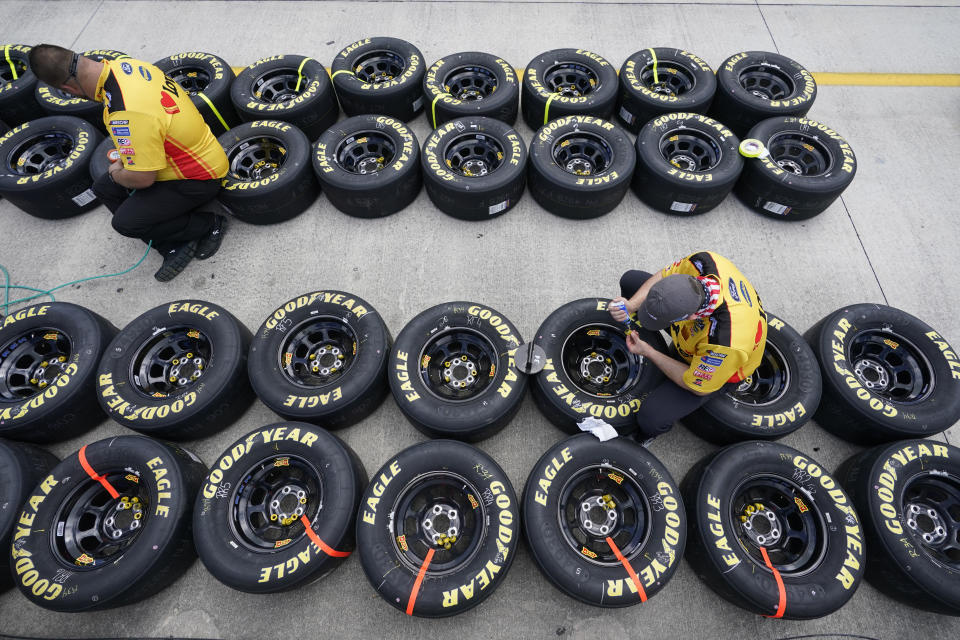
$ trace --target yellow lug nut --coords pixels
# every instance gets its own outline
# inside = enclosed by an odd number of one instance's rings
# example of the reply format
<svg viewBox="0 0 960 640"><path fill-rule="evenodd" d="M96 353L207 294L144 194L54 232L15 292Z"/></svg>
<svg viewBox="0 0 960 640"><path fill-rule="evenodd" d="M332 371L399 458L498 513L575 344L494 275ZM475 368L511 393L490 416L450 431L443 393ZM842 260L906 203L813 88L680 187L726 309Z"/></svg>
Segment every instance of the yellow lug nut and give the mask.
<svg viewBox="0 0 960 640"><path fill-rule="evenodd" d="M137 512L135 513L134 514L134 519L136 520L140 520L142 517L142 512Z"/></svg>
<svg viewBox="0 0 960 640"><path fill-rule="evenodd" d="M191 359L193 358L193 354L188 352L185 357L187 358L185 359Z"/></svg>
<svg viewBox="0 0 960 640"><path fill-rule="evenodd" d="M449 543L447 543L443 545L443 547L445 550L449 550L451 548L451 544Z"/></svg>
<svg viewBox="0 0 960 640"><path fill-rule="evenodd" d="M312 360L316 358L316 354L315 353L311 353L309 356L309 359ZM291 353L287 355L289 355L292 357L293 354Z"/></svg>
<svg viewBox="0 0 960 640"><path fill-rule="evenodd" d="M198 370L202 370L203 369L203 365L204 364L200 363L196 365Z"/></svg>
<svg viewBox="0 0 960 640"><path fill-rule="evenodd" d="M450 361L445 361L444 364L445 367L450 367L451 365Z"/></svg>
<svg viewBox="0 0 960 640"><path fill-rule="evenodd" d="M270 515L270 519L271 521L275 521L278 519L276 514L272 514Z"/></svg>
<svg viewBox="0 0 960 640"><path fill-rule="evenodd" d="M30 381L30 383L35 385L38 384L38 380L35 378L31 378Z"/></svg>
<svg viewBox="0 0 960 640"><path fill-rule="evenodd" d="M137 503L139 503L139 498L135 497L133 497L132 500L132 502Z"/></svg>
<svg viewBox="0 0 960 640"><path fill-rule="evenodd" d="M467 360L467 356L465 354L460 356L462 361L466 361Z"/></svg>
<svg viewBox="0 0 960 640"><path fill-rule="evenodd" d="M59 358L58 356L58 361L62 363L67 361L65 360L67 360L66 356L60 356Z"/></svg>
<svg viewBox="0 0 960 640"><path fill-rule="evenodd" d="M455 536L453 536L449 538L449 540L451 543L455 543L457 539L457 537Z"/></svg>
<svg viewBox="0 0 960 640"><path fill-rule="evenodd" d="M305 498L301 498L299 501L300 504L305 504L307 503L307 499Z"/></svg>
<svg viewBox="0 0 960 640"><path fill-rule="evenodd" d="M47 386L47 382L45 381L41 381L40 383L39 381L38 387L42 389L46 387Z"/></svg>
<svg viewBox="0 0 960 640"><path fill-rule="evenodd" d="M170 376L169 379L170 382L176 382L177 380L176 376Z"/></svg>

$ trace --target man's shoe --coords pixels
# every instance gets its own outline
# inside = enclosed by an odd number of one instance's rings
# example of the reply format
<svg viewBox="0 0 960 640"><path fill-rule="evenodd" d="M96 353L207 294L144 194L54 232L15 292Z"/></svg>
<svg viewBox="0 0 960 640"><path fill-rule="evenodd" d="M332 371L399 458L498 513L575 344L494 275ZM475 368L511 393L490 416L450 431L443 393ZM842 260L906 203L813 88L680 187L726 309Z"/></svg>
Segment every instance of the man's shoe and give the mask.
<svg viewBox="0 0 960 640"><path fill-rule="evenodd" d="M163 253L163 263L159 270L155 273L155 279L161 282L168 282L174 278L183 271L193 258L197 247L197 241L191 241Z"/></svg>
<svg viewBox="0 0 960 640"><path fill-rule="evenodd" d="M216 214L213 229L205 236L197 241L197 248L194 256L199 260L204 260L213 256L219 250L223 236L228 225L226 217L222 215Z"/></svg>

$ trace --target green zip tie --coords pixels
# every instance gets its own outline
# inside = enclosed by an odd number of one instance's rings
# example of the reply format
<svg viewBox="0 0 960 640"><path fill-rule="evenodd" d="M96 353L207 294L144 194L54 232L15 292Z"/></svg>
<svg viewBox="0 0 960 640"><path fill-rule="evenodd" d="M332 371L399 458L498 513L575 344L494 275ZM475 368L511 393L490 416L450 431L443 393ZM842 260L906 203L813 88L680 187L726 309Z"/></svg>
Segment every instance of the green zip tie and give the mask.
<svg viewBox="0 0 960 640"><path fill-rule="evenodd" d="M655 52L653 48L649 48L648 50L651 53L653 61L653 69L654 83L657 84L659 83L658 74L657 68L658 62Z"/></svg>
<svg viewBox="0 0 960 640"><path fill-rule="evenodd" d="M203 92L198 92L196 95L202 99L210 108L214 115L215 115L226 131L229 131L230 129L226 122L212 102Z"/></svg>
<svg viewBox="0 0 960 640"><path fill-rule="evenodd" d="M10 57L9 50L10 45L4 45L4 50L5 58L12 72L13 76L13 80L18 80L18 75L14 64Z"/></svg>
<svg viewBox="0 0 960 640"><path fill-rule="evenodd" d="M302 79L303 78L302 73L303 68L308 61L313 59L306 56L301 63L298 69L298 80L297 84L295 88L295 92L299 92Z"/></svg>
<svg viewBox="0 0 960 640"><path fill-rule="evenodd" d="M331 75L331 80L339 74L343 73L347 73L352 74L354 73L352 69L342 69L335 72Z"/></svg>
<svg viewBox="0 0 960 640"><path fill-rule="evenodd" d="M435 129L437 128L436 109L436 104L440 99L444 95L450 95L442 93L436 96L432 102L431 108L432 110L432 114L433 128Z"/></svg>
<svg viewBox="0 0 960 640"><path fill-rule="evenodd" d="M560 94L552 93L545 104L544 119L543 123L544 125L548 123L548 117L549 109L551 102Z"/></svg>

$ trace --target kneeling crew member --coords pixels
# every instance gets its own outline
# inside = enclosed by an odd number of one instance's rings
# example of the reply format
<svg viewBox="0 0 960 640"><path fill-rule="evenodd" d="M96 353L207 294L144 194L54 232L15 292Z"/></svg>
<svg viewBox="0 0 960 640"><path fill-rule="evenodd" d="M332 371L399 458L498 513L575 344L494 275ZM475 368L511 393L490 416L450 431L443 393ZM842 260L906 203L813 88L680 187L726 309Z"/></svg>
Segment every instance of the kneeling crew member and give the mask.
<svg viewBox="0 0 960 640"><path fill-rule="evenodd" d="M184 89L152 64L132 59L97 62L59 46L42 44L33 48L29 55L31 68L39 79L70 94L104 103L103 121L118 151L119 160L111 163L108 173L94 184L93 191L113 214L112 225L122 235L150 241L163 257L163 264L154 276L160 281L169 281L181 272L193 258L204 259L211 257L218 249L225 229L225 217L211 212L195 210L216 197L228 168L228 158Z"/></svg>
<svg viewBox="0 0 960 640"><path fill-rule="evenodd" d="M609 312L621 324L628 317L619 305L624 302L629 313L636 313L637 322L646 329L656 331L669 328L675 350L682 360L663 354L631 332L627 337L627 349L656 365L668 378L645 397L636 415L639 428L636 438L642 441L651 439L669 430L675 421L687 415L705 403L713 393L738 384L747 379L761 363L766 341L767 321L759 297L751 284L729 260L713 252L699 252L682 259L652 275L638 270L627 271L620 279L621 296L610 301Z"/></svg>

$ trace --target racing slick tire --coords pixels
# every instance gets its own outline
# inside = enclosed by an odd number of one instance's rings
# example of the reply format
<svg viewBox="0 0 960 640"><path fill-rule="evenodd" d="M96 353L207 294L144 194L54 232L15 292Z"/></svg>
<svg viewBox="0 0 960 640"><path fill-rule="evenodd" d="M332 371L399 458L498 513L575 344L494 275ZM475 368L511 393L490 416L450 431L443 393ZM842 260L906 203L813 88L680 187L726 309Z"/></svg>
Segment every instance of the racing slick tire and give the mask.
<svg viewBox="0 0 960 640"><path fill-rule="evenodd" d="M392 117L408 123L419 114L424 107L423 82L425 67L423 55L415 45L400 39L388 37L374 37L357 41L347 46L336 55L331 65L332 79L341 108L349 116L365 114L378 114Z"/></svg>
<svg viewBox="0 0 960 640"><path fill-rule="evenodd" d="M390 388L402 413L419 430L431 438L451 438L474 442L490 437L504 428L519 409L527 388L526 376L519 374L513 356L522 339L515 325L495 309L474 302L456 301L434 306L418 314L399 333L390 353L389 376Z"/></svg>
<svg viewBox="0 0 960 640"><path fill-rule="evenodd" d="M0 121L0 136L1 136L6 133L10 130L10 127L4 123L5 122Z"/></svg>
<svg viewBox="0 0 960 640"><path fill-rule="evenodd" d="M132 321L119 332L107 348L98 366L96 395L101 407L116 423L151 436L180 440L202 438L231 424L249 407L255 397L250 388L246 371L250 332L228 311L215 304L198 300L178 300L148 310Z"/></svg>
<svg viewBox="0 0 960 640"><path fill-rule="evenodd" d="M103 119L104 107L102 103L72 95L66 92L51 86L41 81L37 83L35 91L35 99L44 114L50 116L71 116L78 117L92 124L103 134L107 134ZM96 61L125 59L131 57L126 54L118 51L105 49L83 51L81 55ZM127 67L132 72L132 65Z"/></svg>
<svg viewBox="0 0 960 640"><path fill-rule="evenodd" d="M454 119L465 117L487 117L497 119L511 126L516 122L519 106L519 83L514 68L503 59L491 54L479 52L464 52L449 55L439 59L427 70L423 82L423 92L427 105L425 105L428 121L433 129Z"/></svg>
<svg viewBox="0 0 960 640"><path fill-rule="evenodd" d="M522 498L524 535L534 561L546 578L567 595L594 606L611 608L631 606L648 600L663 588L678 568L686 542L686 516L678 487L666 467L642 446L626 437L601 442L591 434L579 434L556 444L541 457L528 477Z"/></svg>
<svg viewBox="0 0 960 640"><path fill-rule="evenodd" d="M187 92L214 136L219 136L241 123L231 100L231 88L236 76L230 65L222 58L213 54L201 52L185 52L169 56L154 63L167 76L171 78ZM275 112L271 112L271 117L275 117Z"/></svg>
<svg viewBox="0 0 960 640"><path fill-rule="evenodd" d="M0 45L0 119L12 126L18 125L35 118L42 111L34 96L38 79L29 67L29 53L32 47L25 45Z"/></svg>
<svg viewBox="0 0 960 640"><path fill-rule="evenodd" d="M356 536L361 565L370 584L387 603L409 615L436 618L459 614L479 604L489 597L502 583L516 555L519 542L519 513L516 495L507 476L498 464L484 452L468 444L450 440L436 440L415 445L400 452L378 470L362 496Z"/></svg>
<svg viewBox="0 0 960 640"><path fill-rule="evenodd" d="M231 588L248 593L272 593L301 587L320 579L342 564L353 550L357 515L361 494L368 482L365 470L354 452L339 439L321 428L300 421L265 425L240 438L221 455L204 481L193 510L193 535L198 554L209 572L218 580Z"/></svg>
<svg viewBox="0 0 960 640"><path fill-rule="evenodd" d="M752 439L775 440L795 431L810 420L820 403L822 385L819 365L816 357L800 333L772 313L766 312L768 330L763 360L755 371L744 381L735 386L729 385L711 396L708 402L681 420L697 436L716 444L727 444Z"/></svg>
<svg viewBox="0 0 960 640"><path fill-rule="evenodd" d="M0 437L35 443L46 443L60 441L77 436L103 421L104 415L95 398L97 366L102 354L118 331L111 323L94 312L74 304L62 302L52 302L32 305L12 312L3 319L3 327L0 331Z"/></svg>
<svg viewBox="0 0 960 640"><path fill-rule="evenodd" d="M90 176L94 183L95 183L108 172L111 162L109 155L111 151L116 151L116 147L111 137L105 137L97 146L91 159L89 167Z"/></svg>
<svg viewBox="0 0 960 640"><path fill-rule="evenodd" d="M588 115L600 119L608 119L612 116L617 98L618 82L616 69L605 59L597 54L581 49L566 48L547 51L533 58L526 67L522 83L521 109L524 120L530 128L536 131L551 121L571 115Z"/></svg>
<svg viewBox="0 0 960 640"><path fill-rule="evenodd" d="M839 437L860 444L873 444L907 438L929 437L953 426L960 418L960 359L945 338L921 320L901 310L884 305L863 303L846 306L828 315L804 334L818 359L823 379L823 396L813 420Z"/></svg>
<svg viewBox="0 0 960 640"><path fill-rule="evenodd" d="M418 195L421 185L420 153L419 144L413 131L401 121L389 116L363 114L340 121L322 134L313 147L313 169L324 193L337 209L348 215L363 218L377 218L393 214L408 206Z"/></svg>
<svg viewBox="0 0 960 640"><path fill-rule="evenodd" d="M480 116L457 118L441 125L425 141L421 158L424 183L430 200L443 212L458 219L474 221L489 219L507 213L519 200L525 187L527 151L521 136L510 126L499 120Z"/></svg>
<svg viewBox="0 0 960 640"><path fill-rule="evenodd" d="M851 598L861 582L865 561L863 534L854 506L837 481L818 463L795 449L769 441L746 441L720 450L695 464L680 485L687 510L689 531L686 557L699 578L724 599L748 611L769 617L801 620L818 618L837 611Z"/></svg>
<svg viewBox="0 0 960 640"><path fill-rule="evenodd" d="M141 601L170 585L190 567L196 557L191 536L191 510L207 467L192 452L141 436L117 436L91 443L63 460L33 490L22 508L18 537L11 549L14 579L24 596L36 605L53 611L72 612L108 609Z"/></svg>
<svg viewBox="0 0 960 640"><path fill-rule="evenodd" d="M532 390L536 405L554 425L569 434L581 433L577 423L591 416L604 421L616 429L619 435L628 435L637 429L634 413L638 411L646 394L664 380L664 376L655 365L628 351L623 326L613 320L607 308L609 300L601 298L584 298L563 305L549 315L538 328L534 344L545 350L545 367L533 379ZM636 329L641 338L660 352L667 353L666 344L660 332Z"/></svg>
<svg viewBox="0 0 960 640"><path fill-rule="evenodd" d="M359 422L375 410L387 395L387 364L391 341L389 331L379 313L367 302L355 295L339 291L318 291L301 295L281 305L262 324L251 341L248 359L248 373L253 390L270 409L285 419L319 424L328 429L339 429Z"/></svg>

